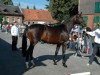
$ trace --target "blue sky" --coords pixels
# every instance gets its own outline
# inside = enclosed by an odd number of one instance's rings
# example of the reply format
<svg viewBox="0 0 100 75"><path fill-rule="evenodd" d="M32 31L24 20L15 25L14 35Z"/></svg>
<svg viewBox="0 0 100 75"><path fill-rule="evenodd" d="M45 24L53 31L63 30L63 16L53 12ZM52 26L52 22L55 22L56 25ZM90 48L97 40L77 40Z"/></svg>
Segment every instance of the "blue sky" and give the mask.
<svg viewBox="0 0 100 75"><path fill-rule="evenodd" d="M12 0L14 4L14 5L18 5L20 2L20 4L22 8L26 8L27 6L27 5L31 8L33 8L34 4L37 10L38 9L45 9L45 5L47 5L49 3L45 0Z"/></svg>

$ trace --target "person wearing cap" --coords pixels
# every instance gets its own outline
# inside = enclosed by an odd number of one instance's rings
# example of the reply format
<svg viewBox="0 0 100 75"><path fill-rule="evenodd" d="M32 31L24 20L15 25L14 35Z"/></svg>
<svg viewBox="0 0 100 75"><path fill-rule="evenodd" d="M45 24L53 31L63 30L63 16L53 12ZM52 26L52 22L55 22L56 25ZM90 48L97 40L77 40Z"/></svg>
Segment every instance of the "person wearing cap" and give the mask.
<svg viewBox="0 0 100 75"><path fill-rule="evenodd" d="M99 50L100 53L100 25L98 23L98 28L95 30L91 32L86 32L87 34L94 37L94 49L92 54L89 59L89 63L88 61L87 65L91 65L93 61L95 56L96 56L97 51Z"/></svg>
<svg viewBox="0 0 100 75"><path fill-rule="evenodd" d="M17 26L17 22L14 22L14 24L11 28L12 41L12 51L16 51L17 49L17 43L19 34L19 30Z"/></svg>

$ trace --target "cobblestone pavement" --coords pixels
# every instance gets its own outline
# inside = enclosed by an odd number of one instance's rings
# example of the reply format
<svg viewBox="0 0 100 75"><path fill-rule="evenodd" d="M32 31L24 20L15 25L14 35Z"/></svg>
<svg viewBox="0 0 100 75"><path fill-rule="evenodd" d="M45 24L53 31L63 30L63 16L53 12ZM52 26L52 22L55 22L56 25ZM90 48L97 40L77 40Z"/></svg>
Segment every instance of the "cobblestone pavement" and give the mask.
<svg viewBox="0 0 100 75"><path fill-rule="evenodd" d="M35 46L33 55L34 53L35 62L37 66L34 68L29 69L31 70L26 71L25 68L25 61L23 57L21 55L21 50L20 50L13 52L11 50L11 35L9 34L4 33L0 32L0 75L67 75L71 73L76 73L87 72L91 72L92 74L93 75L100 75L100 65L99 65L95 62L90 66L88 66L86 65L88 61L88 57L84 57L82 58L80 57L76 57L73 55L74 51L68 51L67 49L66 54L66 60L67 60L66 62L68 66L68 68L64 68L62 65L61 60L62 57L61 56L62 52L61 54L61 48L59 53L58 56L58 65L53 65L53 61L52 63L54 53L55 51L56 46L55 45L47 44L43 44L39 43ZM21 46L21 38L19 38L18 43L18 50Z"/></svg>

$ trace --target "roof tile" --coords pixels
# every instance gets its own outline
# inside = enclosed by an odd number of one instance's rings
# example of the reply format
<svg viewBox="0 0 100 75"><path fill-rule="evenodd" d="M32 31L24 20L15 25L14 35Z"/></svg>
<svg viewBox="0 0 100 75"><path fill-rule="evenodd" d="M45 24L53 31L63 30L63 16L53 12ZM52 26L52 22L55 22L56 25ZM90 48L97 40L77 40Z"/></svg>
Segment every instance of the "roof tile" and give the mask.
<svg viewBox="0 0 100 75"><path fill-rule="evenodd" d="M22 9L24 17L24 21L46 21L53 22L57 22L57 21L53 19L50 12L46 10L40 10L26 9Z"/></svg>

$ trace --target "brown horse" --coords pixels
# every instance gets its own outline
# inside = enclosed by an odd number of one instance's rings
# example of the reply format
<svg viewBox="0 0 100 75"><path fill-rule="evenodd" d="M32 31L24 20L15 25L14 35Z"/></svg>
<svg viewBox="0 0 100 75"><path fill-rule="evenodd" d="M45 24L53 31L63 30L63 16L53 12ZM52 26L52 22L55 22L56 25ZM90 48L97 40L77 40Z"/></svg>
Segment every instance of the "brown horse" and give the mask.
<svg viewBox="0 0 100 75"><path fill-rule="evenodd" d="M66 20L61 23L60 25L54 26L53 27L51 26L44 25L40 24L36 24L32 25L25 30L22 41L22 52L24 57L25 55L26 59L26 65L27 69L29 67L28 64L29 59L30 59L34 67L35 65L35 63L34 63L32 55L34 46L40 41L43 41L50 44L55 44L57 45L54 57L54 65L57 65L57 63L56 59L60 46L62 46L62 54L63 60L62 58L62 63L64 67L67 67L65 60L66 43L69 39L69 34L72 28L75 24L79 24L80 25L85 26L85 24L81 15L82 14L78 14L74 16L69 20L67 22ZM25 38L28 38L30 42L30 45L28 49L26 49L27 47L27 39Z"/></svg>

